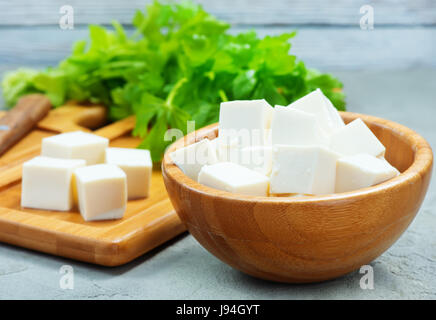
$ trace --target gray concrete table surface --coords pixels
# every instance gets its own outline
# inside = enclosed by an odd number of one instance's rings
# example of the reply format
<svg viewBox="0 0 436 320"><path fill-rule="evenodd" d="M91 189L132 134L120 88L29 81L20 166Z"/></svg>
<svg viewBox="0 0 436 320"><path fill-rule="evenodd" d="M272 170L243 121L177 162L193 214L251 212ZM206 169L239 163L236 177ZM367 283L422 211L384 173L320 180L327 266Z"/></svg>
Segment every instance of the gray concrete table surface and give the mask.
<svg viewBox="0 0 436 320"><path fill-rule="evenodd" d="M431 183L425 200L415 220L399 240L387 251L370 264L374 271L374 289L363 290L360 286L362 275L357 271L337 279L322 283L301 285L281 284L255 279L231 268L217 259L200 246L192 236L185 234L126 265L114 268L106 268L53 256L0 243L0 299L436 299L436 185ZM340 0L336 1L310 0L226 0L214 1L198 0L214 15L232 24L232 33L254 28L260 36L298 29L298 36L292 40L293 46L291 50L309 66L333 73L344 82L348 110L377 116L396 121L413 129L424 136L435 149L436 142L436 1L412 0ZM69 53L72 43L87 36L87 24L96 23L108 26L113 19L120 21L131 32L129 24L135 10L152 0L117 1L113 0L68 1L75 11L74 30L61 30L58 25L60 8L66 2L58 0L18 0L14 1L0 1L0 78L8 71L23 66L40 68L55 64ZM358 26L361 18L360 10L366 4L374 8L374 30L363 30ZM60 289L61 269L64 265L72 266L74 271L74 290Z"/></svg>
<svg viewBox="0 0 436 320"><path fill-rule="evenodd" d="M231 268L217 259L200 246L192 236L186 234L124 266L113 268L101 267L52 256L0 243L0 298L23 299L425 299L436 299L436 185L432 183L422 207L410 227L391 248L370 264L374 269L374 290L360 288L361 274L357 271L335 280L322 283L302 285L281 284L255 279ZM334 73L344 81L347 96L348 110L383 117L403 124L422 134L434 148L436 144L435 120L436 116L436 69L409 71L369 72L343 71ZM74 290L60 289L60 268L64 265L71 265L74 271Z"/></svg>

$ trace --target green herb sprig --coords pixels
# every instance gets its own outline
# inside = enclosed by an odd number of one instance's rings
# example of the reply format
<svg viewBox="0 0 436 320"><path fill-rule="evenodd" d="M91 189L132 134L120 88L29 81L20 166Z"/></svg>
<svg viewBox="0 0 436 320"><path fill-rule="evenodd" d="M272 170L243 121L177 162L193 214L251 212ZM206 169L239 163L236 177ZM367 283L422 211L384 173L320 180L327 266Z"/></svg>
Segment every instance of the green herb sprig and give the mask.
<svg viewBox="0 0 436 320"><path fill-rule="evenodd" d="M110 119L114 121L136 114L136 126L132 134L143 139L140 147L150 149L154 161L159 161L168 143L163 138L167 128L177 128L185 132L187 120L194 120L197 128L218 121L220 102L229 100L256 99L264 98L272 105L286 105L319 87L339 110L345 110L344 96L341 82L333 76L306 68L305 64L290 53L290 40L295 36L295 32L259 38L253 30L235 35L229 33L229 24L219 20L203 10L201 6L188 2L165 4L156 1L146 8L146 14L138 10L132 20L137 32L128 36L119 22L113 22L113 31L97 25L89 26L89 40L75 42L71 55L54 67L41 71L30 69L20 69L6 75L2 83L4 99L12 107L23 94L39 92L46 94L55 106L59 106L69 99L101 103L108 107Z"/></svg>

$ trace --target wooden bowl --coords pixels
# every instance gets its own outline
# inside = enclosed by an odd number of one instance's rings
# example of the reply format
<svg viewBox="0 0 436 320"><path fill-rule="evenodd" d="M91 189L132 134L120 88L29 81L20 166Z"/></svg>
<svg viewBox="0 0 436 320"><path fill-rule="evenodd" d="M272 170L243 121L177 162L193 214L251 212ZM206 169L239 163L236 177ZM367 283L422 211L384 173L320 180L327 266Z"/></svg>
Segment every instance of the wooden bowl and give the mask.
<svg viewBox="0 0 436 320"><path fill-rule="evenodd" d="M386 159L401 172L399 176L375 186L344 193L297 198L275 197L258 197L234 194L204 186L190 179L169 159L168 154L186 143L192 143L206 137L213 139L217 134L217 124L201 129L177 141L167 150L162 165L164 181L171 200L179 216L193 236L211 253L229 265L252 276L273 281L297 283L322 281L338 277L357 269L375 259L391 246L407 228L415 216L425 196L431 176L433 157L429 144L415 132L399 124L371 116L342 112L343 119L347 123L358 117L363 120L386 147Z"/></svg>

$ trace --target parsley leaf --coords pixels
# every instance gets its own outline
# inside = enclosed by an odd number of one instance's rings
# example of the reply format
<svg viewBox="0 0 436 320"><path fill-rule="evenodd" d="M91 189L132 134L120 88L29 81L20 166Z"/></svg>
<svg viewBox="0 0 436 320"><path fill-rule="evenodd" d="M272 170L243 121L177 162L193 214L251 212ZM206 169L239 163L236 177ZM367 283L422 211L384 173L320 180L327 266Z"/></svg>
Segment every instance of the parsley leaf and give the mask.
<svg viewBox="0 0 436 320"><path fill-rule="evenodd" d="M223 101L242 99L265 99L272 105L286 105L319 87L339 110L345 110L344 95L341 82L331 75L307 68L303 62L290 53L291 45L290 40L295 36L295 32L259 38L253 30L235 35L229 32L230 25L213 17L200 6L189 1L167 4L156 1L146 7L146 12L136 11L132 22L136 30L132 35L126 32L120 23L114 21L112 29L94 25L89 26L89 40L75 42L71 55L54 67L42 71L22 69L6 74L2 83L5 102L12 107L23 94L38 92L46 94L55 106L59 106L69 99L101 103L107 106L110 120L114 121L136 114L136 125L132 134L143 139L140 147L150 149L154 161L159 161L169 142L164 140L166 129L177 128L186 133L186 122L194 119L198 128L217 121L219 114L219 104Z"/></svg>

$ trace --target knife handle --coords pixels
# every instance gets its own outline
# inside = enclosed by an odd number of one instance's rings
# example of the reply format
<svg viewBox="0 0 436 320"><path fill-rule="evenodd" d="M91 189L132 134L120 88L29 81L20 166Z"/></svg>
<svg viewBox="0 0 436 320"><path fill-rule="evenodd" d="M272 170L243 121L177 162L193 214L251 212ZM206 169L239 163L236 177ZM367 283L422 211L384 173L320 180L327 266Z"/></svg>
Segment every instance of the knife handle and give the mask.
<svg viewBox="0 0 436 320"><path fill-rule="evenodd" d="M25 135L30 132L39 121L47 115L52 106L50 100L42 94L30 94L19 99L15 107L8 111L6 115L0 119L0 156Z"/></svg>

